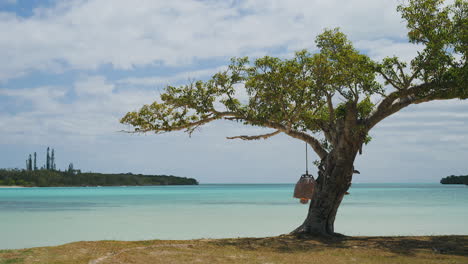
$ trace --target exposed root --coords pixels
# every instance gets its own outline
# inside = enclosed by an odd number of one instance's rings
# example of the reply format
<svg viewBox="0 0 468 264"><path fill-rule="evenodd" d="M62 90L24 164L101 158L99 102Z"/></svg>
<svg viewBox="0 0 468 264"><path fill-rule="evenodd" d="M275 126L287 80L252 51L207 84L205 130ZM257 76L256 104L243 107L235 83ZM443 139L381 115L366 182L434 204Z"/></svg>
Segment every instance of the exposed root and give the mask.
<svg viewBox="0 0 468 264"><path fill-rule="evenodd" d="M305 226L303 223L302 225L298 227L289 234L291 235L295 235L299 234L304 233L306 232L305 227Z"/></svg>
<svg viewBox="0 0 468 264"><path fill-rule="evenodd" d="M321 239L325 238L326 239L340 238L344 238L348 236L338 233L331 233L322 232L315 230L308 230L306 226L303 224L291 232L290 235L296 236L297 238L304 239L317 239L317 238Z"/></svg>

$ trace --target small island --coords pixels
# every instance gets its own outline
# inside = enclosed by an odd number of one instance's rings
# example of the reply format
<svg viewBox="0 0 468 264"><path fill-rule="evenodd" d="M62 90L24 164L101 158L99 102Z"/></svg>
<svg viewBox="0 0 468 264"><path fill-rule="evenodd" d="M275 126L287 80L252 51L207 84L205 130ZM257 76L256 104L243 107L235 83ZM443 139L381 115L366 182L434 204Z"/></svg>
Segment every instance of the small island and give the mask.
<svg viewBox="0 0 468 264"><path fill-rule="evenodd" d="M14 169L0 169L0 186L44 187L74 187L97 186L141 186L164 185L197 185L198 181L192 178L180 177L169 175L147 175L127 173L115 174L109 174L90 172L83 173L79 172L61 171L50 171L44 170L30 171Z"/></svg>
<svg viewBox="0 0 468 264"><path fill-rule="evenodd" d="M51 152L48 146L46 154L46 163L38 169L37 162L37 153L30 154L26 162L26 169L0 169L0 186L29 187L77 187L110 186L143 186L166 185L198 185L198 181L192 178L180 177L169 175L148 175L128 173L112 174L89 172L83 173L80 169L75 169L73 163L69 164L68 169L62 171L56 168L55 160L56 156L53 148Z"/></svg>
<svg viewBox="0 0 468 264"><path fill-rule="evenodd" d="M452 175L441 179L440 183L443 184L463 184L468 185L468 175L462 175L458 176Z"/></svg>

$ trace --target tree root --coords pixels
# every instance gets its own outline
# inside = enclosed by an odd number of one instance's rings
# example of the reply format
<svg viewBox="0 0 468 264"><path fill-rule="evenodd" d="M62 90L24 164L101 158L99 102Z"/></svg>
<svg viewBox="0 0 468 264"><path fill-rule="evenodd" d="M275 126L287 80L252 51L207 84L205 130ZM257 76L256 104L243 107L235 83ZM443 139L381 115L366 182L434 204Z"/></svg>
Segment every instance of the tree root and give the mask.
<svg viewBox="0 0 468 264"><path fill-rule="evenodd" d="M296 236L297 238L304 239L316 239L318 238L323 239L323 238L327 239L342 238L346 238L347 236L340 233L332 233L322 232L315 230L307 230L306 226L302 225L301 225L290 233L290 235Z"/></svg>

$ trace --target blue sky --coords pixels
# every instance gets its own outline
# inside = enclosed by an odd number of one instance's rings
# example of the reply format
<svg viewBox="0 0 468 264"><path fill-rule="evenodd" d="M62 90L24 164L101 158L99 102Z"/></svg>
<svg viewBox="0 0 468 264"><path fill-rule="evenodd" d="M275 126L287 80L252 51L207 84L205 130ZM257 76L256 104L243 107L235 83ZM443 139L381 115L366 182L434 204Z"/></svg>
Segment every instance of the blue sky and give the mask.
<svg viewBox="0 0 468 264"><path fill-rule="evenodd" d="M358 49L377 60L395 55L409 61L419 48L407 42L405 24L396 12L396 2L383 0L317 1L312 0L282 1L253 0L219 1L214 0L150 1L88 0L66 1L0 0L0 53L4 63L0 64L0 167L23 167L28 154L37 151L40 163L44 162L46 146L55 147L58 168L64 168L71 162L85 171L146 173L151 174L170 174L197 178L203 183L226 182L295 182L304 169L303 143L283 135L276 136L266 141L245 142L225 139L226 136L260 132L264 130L221 121L209 124L190 137L184 133L135 135L118 132L129 128L117 122L124 114L156 99L166 84L177 85L196 79L206 79L227 65L232 56L256 57L266 55L289 57L297 50L305 48L315 51L314 38L325 28L341 27ZM441 177L452 174L467 174L468 146L468 103L459 99L412 106L379 124L371 133L374 139L357 159L356 166L362 173L354 177L354 182L437 182Z"/></svg>

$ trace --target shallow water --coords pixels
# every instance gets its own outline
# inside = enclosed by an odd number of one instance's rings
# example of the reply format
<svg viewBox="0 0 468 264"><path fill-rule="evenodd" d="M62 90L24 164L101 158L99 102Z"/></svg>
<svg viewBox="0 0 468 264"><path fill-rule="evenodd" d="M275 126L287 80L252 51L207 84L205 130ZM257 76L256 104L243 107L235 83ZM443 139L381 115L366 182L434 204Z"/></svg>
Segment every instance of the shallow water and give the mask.
<svg viewBox="0 0 468 264"><path fill-rule="evenodd" d="M87 240L130 240L210 238L278 235L291 231L303 221L307 212L307 206L302 205L292 196L293 184L206 184L197 186L111 187L47 188L28 188L0 189L0 248L19 248L62 244L69 242ZM346 196L339 210L335 226L335 231L349 235L417 235L468 234L468 226L465 222L468 218L468 187L460 185L422 184L353 184L350 191L351 195Z"/></svg>

